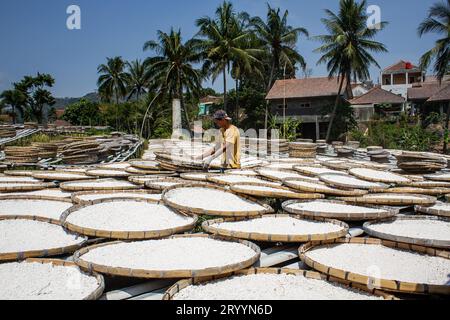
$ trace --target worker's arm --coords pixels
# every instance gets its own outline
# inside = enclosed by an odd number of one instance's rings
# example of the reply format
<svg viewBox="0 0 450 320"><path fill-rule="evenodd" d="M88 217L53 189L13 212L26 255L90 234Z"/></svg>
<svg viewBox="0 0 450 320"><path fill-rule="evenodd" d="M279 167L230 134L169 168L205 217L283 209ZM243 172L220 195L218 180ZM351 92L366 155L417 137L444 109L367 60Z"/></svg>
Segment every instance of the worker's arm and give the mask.
<svg viewBox="0 0 450 320"><path fill-rule="evenodd" d="M215 153L204 160L204 166L205 168L209 167L212 161L220 156L224 153L226 152L227 154L227 158L231 157L234 149L234 144L229 142L226 143L222 144L221 143L221 147L217 149Z"/></svg>

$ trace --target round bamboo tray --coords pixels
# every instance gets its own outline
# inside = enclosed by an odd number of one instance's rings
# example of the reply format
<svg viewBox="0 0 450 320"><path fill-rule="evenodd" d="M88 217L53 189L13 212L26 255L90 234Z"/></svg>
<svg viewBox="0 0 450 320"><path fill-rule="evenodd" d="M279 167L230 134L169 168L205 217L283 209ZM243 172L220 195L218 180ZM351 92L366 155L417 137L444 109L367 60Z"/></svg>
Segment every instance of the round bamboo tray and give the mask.
<svg viewBox="0 0 450 320"><path fill-rule="evenodd" d="M389 186L385 184L373 182L369 182L361 179L346 175L340 174L325 173L319 175L319 180L332 187L338 188L351 189L357 189L368 190L374 192L384 190L389 188ZM345 178L352 179L355 183L347 183L343 181L339 178Z"/></svg>
<svg viewBox="0 0 450 320"><path fill-rule="evenodd" d="M375 192L382 193L390 193L409 194L417 194L433 196L440 196L450 192L450 188L424 188L404 187L398 187L396 188L392 188L383 190L379 190Z"/></svg>
<svg viewBox="0 0 450 320"><path fill-rule="evenodd" d="M102 178L128 178L131 174L123 170L112 170L108 169L108 170L97 169L93 169L91 170L87 170L85 175L97 178L99 177Z"/></svg>
<svg viewBox="0 0 450 320"><path fill-rule="evenodd" d="M31 182L27 183L25 182L15 183L11 183L3 182L5 183L0 183L0 193L22 192L44 190L42 189L52 188L56 187L56 184L52 183L37 183Z"/></svg>
<svg viewBox="0 0 450 320"><path fill-rule="evenodd" d="M188 212L199 215L225 216L228 217L245 217L256 216L264 214L269 214L275 211L268 205L251 197L241 195L237 195L231 191L221 187L204 184L186 184L184 185L171 187L167 189L163 192L162 199L164 203L173 208L179 211L184 212ZM195 208L184 206L169 200L167 196L172 190L180 189L183 188L199 188L212 189L219 190L223 192L230 193L241 199L255 203L259 205L264 208L263 210L249 211L227 211L216 209L212 210L208 210L200 208Z"/></svg>
<svg viewBox="0 0 450 320"><path fill-rule="evenodd" d="M406 185L398 184L401 186L416 188L422 188L426 189L431 188L450 188L450 184L449 182L445 182L433 181L429 180L427 181L419 181L410 183Z"/></svg>
<svg viewBox="0 0 450 320"><path fill-rule="evenodd" d="M307 252L316 247L329 247L338 244L344 244L348 243L374 245L382 245L391 248L410 251L421 254L440 257L450 260L450 253L445 251L439 251L435 249L408 244L383 240L367 238L354 238L350 239L339 239L328 241L312 243L306 244L299 249L300 259L310 267L322 273L335 277L363 285L387 291L408 293L417 294L441 294L450 295L450 285L434 285L404 282L396 280L376 279L366 276L326 266L314 261L305 255Z"/></svg>
<svg viewBox="0 0 450 320"><path fill-rule="evenodd" d="M190 181L207 182L207 173L195 172L192 172L188 173L184 173L180 174L180 178Z"/></svg>
<svg viewBox="0 0 450 320"><path fill-rule="evenodd" d="M231 185L230 190L236 193L255 197L264 198L289 199L323 199L325 195L314 193L299 193L294 190L281 186L270 186L269 188L273 189L272 191L266 190L253 190L248 188L244 188L245 186L256 187L262 187L257 183L245 183L239 184ZM262 186L263 187L267 186Z"/></svg>
<svg viewBox="0 0 450 320"><path fill-rule="evenodd" d="M55 259L41 259L31 258L24 261L26 263L38 263L45 264L49 263L55 266L74 267L79 268L80 272L86 275L93 276L97 279L98 287L91 293L86 297L82 300L98 300L102 295L105 289L105 282L103 276L95 272L87 272L80 269L75 263L67 261Z"/></svg>
<svg viewBox="0 0 450 320"><path fill-rule="evenodd" d="M145 186L145 182L152 180L154 180L166 178L174 178L178 176L178 174L174 173L176 174L166 174L148 175L136 176L132 176L128 177L128 181L135 184L142 186Z"/></svg>
<svg viewBox="0 0 450 320"><path fill-rule="evenodd" d="M389 223L397 221L416 220L421 221L425 220L436 221L441 221L445 222L450 223L450 219L441 217L421 216L400 216L398 217L379 220L378 221L366 222L363 227L366 233L371 236L375 238L416 245L427 247L430 247L446 249L450 249L450 240L446 241L442 240L426 239L415 238L403 236L398 236L391 234L376 231L371 228L372 225L382 223Z"/></svg>
<svg viewBox="0 0 450 320"><path fill-rule="evenodd" d="M162 299L166 301L173 300L174 296L187 287L194 285L200 285L219 280L226 279L233 276L241 276L257 274L283 274L301 276L309 279L322 280L365 292L366 292L375 296L381 297L385 300L399 300L394 296L376 289L370 290L366 286L344 280L312 271L297 270L291 269L263 268L251 268L249 269L241 270L228 274L218 276L203 278L193 278L181 280L169 288L165 293Z"/></svg>
<svg viewBox="0 0 450 320"><path fill-rule="evenodd" d="M122 171L126 170L132 166L127 162L117 162L119 163L114 163L97 165L95 168L95 169L100 170L113 170Z"/></svg>
<svg viewBox="0 0 450 320"><path fill-rule="evenodd" d="M145 187L149 189L162 191L168 188L169 187L179 185L186 184L186 181L182 179L176 178L161 178L153 180L147 181L144 183ZM164 186L163 184L165 183L169 183L172 185L168 186Z"/></svg>
<svg viewBox="0 0 450 320"><path fill-rule="evenodd" d="M306 201L300 201L290 200L292 201L287 201L282 204L283 210L291 214L299 215L305 217L313 219L321 218L326 219L337 219L345 221L361 221L374 220L386 218L395 216L399 214L399 210L395 209L389 208L370 206L361 206L361 209L366 208L375 209L379 209L379 212L362 212L358 213L340 212L324 212L301 210L289 207L293 204L299 203L303 203ZM332 204L337 204L346 205L346 203L342 201L324 200L320 202L324 202Z"/></svg>
<svg viewBox="0 0 450 320"><path fill-rule="evenodd" d="M62 226L73 232L91 237L124 240L140 240L157 239L192 230L195 226L198 220L198 217L194 215L188 215L193 218L193 222L187 225L179 227L162 230L142 231L126 231L126 232L106 230L100 230L81 227L71 223L67 222L67 219L71 214L84 208L90 206L103 203L109 203L120 202L125 200L131 202L148 202L144 200L124 198L119 198L115 199L106 199L96 200L87 205L79 205L71 207L62 214L61 221ZM174 213L178 214L175 210Z"/></svg>
<svg viewBox="0 0 450 320"><path fill-rule="evenodd" d="M39 257L46 257L57 256L65 254L70 254L83 247L87 243L88 239L86 237L85 240L79 244L65 247L56 248L48 249L36 250L21 252L0 253L0 262L20 261L28 258ZM56 222L55 220L41 217L33 216L1 216L0 221L9 220L26 220L42 222L59 226L61 226L60 221Z"/></svg>
<svg viewBox="0 0 450 320"><path fill-rule="evenodd" d="M416 207L415 205L415 211L419 213L435 216L442 217L450 217L450 208L449 206L449 210L445 210L434 208L434 206L430 207L417 205Z"/></svg>
<svg viewBox="0 0 450 320"><path fill-rule="evenodd" d="M257 177L258 175L258 173L256 171L252 170L246 170L236 169L233 169L225 171L225 174L238 175L250 176Z"/></svg>
<svg viewBox="0 0 450 320"><path fill-rule="evenodd" d="M324 184L310 182L306 185L301 186L294 182L304 182L303 180L295 179L287 179L283 180L283 184L291 188L299 191L313 193L317 193L336 196L362 196L368 194L368 191L364 190L359 190L355 189L351 190L338 189L329 187Z"/></svg>
<svg viewBox="0 0 450 320"><path fill-rule="evenodd" d="M360 197L345 197L340 200L350 203L365 204L382 205L393 206L402 206L425 205L432 205L436 203L437 199L434 197L422 195L412 194L389 194L372 194ZM389 195L394 195L397 197L394 199L389 197ZM408 199L408 197L415 197L415 199ZM381 196L385 195L388 197L382 198Z"/></svg>
<svg viewBox="0 0 450 320"><path fill-rule="evenodd" d="M97 200L84 200L80 197L87 195L105 195L105 199L118 199L117 197L111 198L106 198L107 195L119 194L142 195L142 196L152 194L161 194L155 190L117 190L115 191L88 191L73 193L71 199L74 204L81 205L91 205ZM125 197L120 199L135 199L149 202L151 203L160 202L160 200L155 200L133 196L134 197L127 198Z"/></svg>
<svg viewBox="0 0 450 320"><path fill-rule="evenodd" d="M202 227L205 231L211 234L227 237L247 240L265 242L302 243L314 241L318 241L335 239L347 236L349 228L347 224L336 220L322 219L321 218L312 220L306 219L312 222L323 222L335 224L343 228L341 231L324 234L317 234L299 235L252 233L239 231L233 231L214 227L213 225L226 222L238 222L259 219L263 217L284 218L289 217L300 220L305 220L295 215L279 214L272 215L262 215L257 217L253 217L249 219L245 218L233 218L210 220L203 222Z"/></svg>
<svg viewBox="0 0 450 320"><path fill-rule="evenodd" d="M139 189L140 186L135 185L131 185L113 186L96 186L90 185L80 186L75 184L86 183L91 184L93 181L97 183L117 181L118 180L110 179L94 180L90 180L84 180L67 182L61 183L60 188L64 191L74 192L83 191L94 191L107 190L111 191L120 190L128 190ZM124 182L123 180L119 182Z"/></svg>
<svg viewBox="0 0 450 320"><path fill-rule="evenodd" d="M255 183L256 183L263 186L268 186L281 185L279 184L254 177L244 176L238 175L238 181L235 181L229 182L221 178L226 178L232 175L225 175L209 174L207 177L207 181L221 186L230 186L234 184Z"/></svg>
<svg viewBox="0 0 450 320"><path fill-rule="evenodd" d="M271 181L276 182L282 182L287 177L281 177L275 173L284 173L290 176L287 178L294 179L299 179L306 178L301 175L297 172L292 170L287 170L279 169L277 170L273 169L269 170L264 168L256 170L256 171L259 175Z"/></svg>
<svg viewBox="0 0 450 320"><path fill-rule="evenodd" d="M170 172L151 170L146 170L140 169L133 167L129 167L125 169L126 172L135 175L151 175L170 174L174 174L174 172Z"/></svg>
<svg viewBox="0 0 450 320"><path fill-rule="evenodd" d="M374 182L384 183L391 184L407 183L411 183L412 181L404 177L394 173L388 172L391 176L391 178L386 178L381 177L377 178L373 176L361 173L360 170L367 170L372 172L375 174L380 173L378 174L383 174L386 172L377 170L362 168L355 168L348 170L350 174L359 178L363 180Z"/></svg>
<svg viewBox="0 0 450 320"><path fill-rule="evenodd" d="M261 252L258 246L250 242L243 240L238 240L203 234L197 234L193 235L180 235L168 237L170 238L186 238L190 237L207 238L223 241L239 243L244 245L254 250L255 254L253 257L240 263L232 264L224 266L195 270L148 270L124 268L99 265L82 260L83 255L97 248L123 243L125 243L120 241L101 244L81 249L74 254L74 262L83 269L91 271L96 271L103 274L136 278L151 279L162 279L166 278L171 279L188 278L205 277L231 273L232 272L250 267L260 259Z"/></svg>
<svg viewBox="0 0 450 320"><path fill-rule="evenodd" d="M67 172L62 170L60 171L43 171L34 173L32 176L37 179L52 181L71 181L82 180L95 179L99 177L88 176L83 174L77 173Z"/></svg>
<svg viewBox="0 0 450 320"><path fill-rule="evenodd" d="M139 160L134 160L136 161L131 161L129 162L131 166L136 168L146 170L150 170L159 171L161 168L160 164L158 162L154 161L150 161L144 160L145 161Z"/></svg>
<svg viewBox="0 0 450 320"><path fill-rule="evenodd" d="M5 175L10 176L19 176L28 177L32 177L32 176L35 172L39 172L36 170L25 171L15 170L6 170L2 173Z"/></svg>
<svg viewBox="0 0 450 320"><path fill-rule="evenodd" d="M428 180L429 180L441 182L450 182L450 174L448 173L444 174L440 173L442 174L437 174L427 175L423 176Z"/></svg>
<svg viewBox="0 0 450 320"><path fill-rule="evenodd" d="M304 175L313 177L317 177L321 174L325 173L344 174L348 174L344 171L341 171L329 169L324 167L320 165L311 165L309 166L294 166L294 170ZM316 169L320 169L321 172L323 169L323 172L318 173L313 170Z"/></svg>

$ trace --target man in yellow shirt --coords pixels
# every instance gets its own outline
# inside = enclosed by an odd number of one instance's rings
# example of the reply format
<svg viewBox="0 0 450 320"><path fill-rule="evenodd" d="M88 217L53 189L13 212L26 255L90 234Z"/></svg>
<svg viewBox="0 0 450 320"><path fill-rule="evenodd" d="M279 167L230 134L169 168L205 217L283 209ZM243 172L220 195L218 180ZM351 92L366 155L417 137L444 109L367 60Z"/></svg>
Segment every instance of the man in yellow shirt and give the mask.
<svg viewBox="0 0 450 320"><path fill-rule="evenodd" d="M216 124L220 129L220 133L217 138L218 140L215 148L212 148L203 154L201 158L203 159L205 169L209 168L212 161L222 155L222 169L241 169L241 155L240 151L241 147L240 142L240 133L237 127L231 124L232 119L227 114L224 110L220 110L215 113L213 117Z"/></svg>

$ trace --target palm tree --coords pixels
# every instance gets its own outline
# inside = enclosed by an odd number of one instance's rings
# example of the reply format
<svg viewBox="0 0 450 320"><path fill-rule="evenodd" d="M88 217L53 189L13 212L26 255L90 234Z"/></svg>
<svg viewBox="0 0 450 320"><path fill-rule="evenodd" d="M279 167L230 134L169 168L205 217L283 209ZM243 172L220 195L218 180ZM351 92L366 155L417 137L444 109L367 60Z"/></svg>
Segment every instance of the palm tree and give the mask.
<svg viewBox="0 0 450 320"><path fill-rule="evenodd" d="M26 107L27 100L27 96L21 91L16 89L12 90L7 90L1 93L0 96L0 106L5 107L11 107L12 111L13 122L15 125L16 121L16 111L17 109L23 118L23 116L25 107Z"/></svg>
<svg viewBox="0 0 450 320"><path fill-rule="evenodd" d="M330 34L314 37L324 44L314 51L323 54L317 64L326 63L330 78L337 77L339 84L338 94L335 103L330 119L326 140L329 141L333 124L341 98L342 91L345 83L346 92L351 93L351 80L352 76L356 79L363 80L369 78L369 68L371 64L380 67L370 52L378 53L387 51L386 47L382 44L373 40L377 33L387 25L387 22L381 22L372 29L367 26L368 17L366 13L366 1L364 0L357 4L354 0L340 0L340 8L338 13L336 14L329 10L325 10L327 17L321 20Z"/></svg>
<svg viewBox="0 0 450 320"><path fill-rule="evenodd" d="M277 77L281 76L281 70L287 71L294 76L296 69L296 64L300 64L302 69L306 69L306 63L304 58L296 49L296 45L301 35L309 37L308 31L304 28L299 27L295 28L288 24L288 18L289 12L286 10L282 16L279 8L275 9L268 5L268 9L266 21L264 21L259 17L254 17L251 21L257 36L262 46L266 50L267 62L269 66L269 76L266 80L266 94L270 91ZM269 104L266 105L265 127L267 130L268 124L268 108Z"/></svg>
<svg viewBox="0 0 450 320"><path fill-rule="evenodd" d="M98 84L98 90L101 96L105 101L110 102L113 97L117 106L121 100L126 96L127 92L127 84L129 81L129 77L125 70L126 64L121 57L115 57L113 58L107 58L107 63L99 66L98 69L99 76L97 84Z"/></svg>
<svg viewBox="0 0 450 320"><path fill-rule="evenodd" d="M180 30L176 31L173 30L168 34L158 30L158 41L148 41L144 46L144 50L150 50L155 52L157 56L147 58L145 62L149 67L148 71L151 82L150 88L158 91L162 95L167 95L172 98L173 126L174 130L181 129L181 110L184 110L185 117L189 129L189 116L184 101L184 92L191 93L197 96L201 86L202 79L200 71L194 68L193 64L200 62L202 56L198 49L198 40L190 40L183 43Z"/></svg>
<svg viewBox="0 0 450 320"><path fill-rule="evenodd" d="M450 0L443 2L435 3L429 10L428 16L420 25L418 29L419 36L421 37L427 33L433 33L442 34L442 38L436 41L435 47L423 55L420 63L423 70L426 70L434 58L435 62L433 68L435 73L439 80L440 83L446 74L447 75L450 71L449 65L450 57Z"/></svg>
<svg viewBox="0 0 450 320"><path fill-rule="evenodd" d="M126 96L127 92L127 85L129 82L129 76L125 70L126 64L121 57L116 57L112 58L107 58L107 63L103 64L98 67L98 72L100 75L97 82L98 86L98 90L101 97L104 101L110 102L113 97L115 99L116 109L116 129L119 130L119 123L118 119L119 115L119 105L120 99L122 99Z"/></svg>
<svg viewBox="0 0 450 320"><path fill-rule="evenodd" d="M267 93L274 84L276 74L286 66L289 72L295 74L296 66L294 65L299 64L303 69L307 66L305 60L296 49L296 45L301 34L309 38L309 32L304 28L299 27L297 28L288 25L288 18L289 12L286 10L282 16L279 8L275 9L268 5L268 9L266 21L264 21L259 17L252 18L251 22L262 45L266 50L270 65L270 72L267 81Z"/></svg>
<svg viewBox="0 0 450 320"><path fill-rule="evenodd" d="M127 100L130 100L134 96L136 97L136 101L139 101L141 95L147 93L148 79L148 74L147 70L146 65L139 60L135 60L131 62L125 62L128 69L128 92L129 92Z"/></svg>
<svg viewBox="0 0 450 320"><path fill-rule="evenodd" d="M228 110L227 97L227 75L231 70L231 65L233 61L239 60L241 65L247 69L251 69L251 64L259 62L256 56L259 50L248 47L249 40L251 33L243 27L242 21L234 10L233 6L230 2L224 1L222 5L217 9L214 18L204 17L197 20L196 24L200 29L198 35L203 38L202 47L206 52L203 69L205 73L210 73L213 81L215 81L221 73L223 77L224 99L224 109Z"/></svg>

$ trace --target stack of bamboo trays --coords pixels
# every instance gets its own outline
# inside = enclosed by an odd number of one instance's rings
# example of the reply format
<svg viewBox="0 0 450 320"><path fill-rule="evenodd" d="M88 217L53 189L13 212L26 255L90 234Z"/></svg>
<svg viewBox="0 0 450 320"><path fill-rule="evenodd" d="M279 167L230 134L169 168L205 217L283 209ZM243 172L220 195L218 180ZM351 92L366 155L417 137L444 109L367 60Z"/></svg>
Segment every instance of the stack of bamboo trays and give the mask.
<svg viewBox="0 0 450 320"><path fill-rule="evenodd" d="M16 136L16 129L12 126L0 126L0 139L7 138L11 138Z"/></svg>
<svg viewBox="0 0 450 320"><path fill-rule="evenodd" d="M34 163L38 162L39 158L40 149L32 146L26 147L22 147L6 146L4 152L5 150L5 159L7 162L16 163Z"/></svg>
<svg viewBox="0 0 450 320"><path fill-rule="evenodd" d="M291 142L293 143L289 143L289 156L292 158L312 158L312 159L316 158L317 152L317 145L313 143L299 142Z"/></svg>
<svg viewBox="0 0 450 320"><path fill-rule="evenodd" d="M38 148L39 150L39 158L44 159L52 158L56 158L58 150L58 145L53 143L37 143L37 142L32 144L32 147Z"/></svg>
<svg viewBox="0 0 450 320"><path fill-rule="evenodd" d="M372 162L385 163L389 163L389 157L392 155L388 151L383 149L383 147L377 146L371 146L367 148L367 153L370 158Z"/></svg>
<svg viewBox="0 0 450 320"><path fill-rule="evenodd" d="M404 152L396 157L397 159L397 166L401 169L406 172L415 173L433 173L445 169L447 166L447 160L441 156L433 154L416 152L408 152L404 151Z"/></svg>
<svg viewBox="0 0 450 320"><path fill-rule="evenodd" d="M242 138L241 143L244 151L249 154L256 156L258 155L263 156L268 155L288 153L289 151L289 144L288 140L282 139L262 139L246 138Z"/></svg>
<svg viewBox="0 0 450 320"><path fill-rule="evenodd" d="M94 141L82 141L78 142L74 142L66 145L61 148L61 156L64 162L68 164L92 164L97 162L99 158L98 154L101 150L100 144Z"/></svg>

